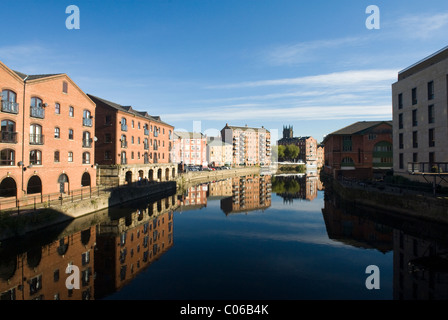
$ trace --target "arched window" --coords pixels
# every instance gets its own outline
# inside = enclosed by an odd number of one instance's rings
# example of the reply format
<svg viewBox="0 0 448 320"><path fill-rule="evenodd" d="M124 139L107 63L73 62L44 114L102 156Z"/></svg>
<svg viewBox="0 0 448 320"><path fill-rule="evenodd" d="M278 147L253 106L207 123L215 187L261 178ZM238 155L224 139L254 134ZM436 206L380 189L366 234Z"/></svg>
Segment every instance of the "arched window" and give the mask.
<svg viewBox="0 0 448 320"><path fill-rule="evenodd" d="M33 97L31 98L31 102L30 113L31 117L40 118L42 118L43 119L45 115L44 111L44 107L43 103L41 99L37 97Z"/></svg>
<svg viewBox="0 0 448 320"><path fill-rule="evenodd" d="M55 138L59 139L60 137L60 129L59 127L55 127L54 132L54 138Z"/></svg>
<svg viewBox="0 0 448 320"><path fill-rule="evenodd" d="M11 149L4 149L0 151L0 166L11 166L15 165L15 151Z"/></svg>
<svg viewBox="0 0 448 320"><path fill-rule="evenodd" d="M1 111L11 113L17 114L18 112L18 104L16 101L17 96L16 93L10 90L3 90L2 93L2 98Z"/></svg>
<svg viewBox="0 0 448 320"><path fill-rule="evenodd" d="M88 148L90 148L92 146L92 142L91 135L89 131L84 131L83 134L83 139L82 146Z"/></svg>
<svg viewBox="0 0 448 320"><path fill-rule="evenodd" d="M54 154L54 162L58 163L59 161L60 163L60 153L59 151L55 151Z"/></svg>
<svg viewBox="0 0 448 320"><path fill-rule="evenodd" d="M81 179L81 186L90 186L91 182L90 174L88 172L84 172Z"/></svg>
<svg viewBox="0 0 448 320"><path fill-rule="evenodd" d="M127 131L127 125L126 118L123 117L121 120L121 130L123 131Z"/></svg>
<svg viewBox="0 0 448 320"><path fill-rule="evenodd" d="M82 155L82 163L85 164L90 164L90 153L88 152L84 152Z"/></svg>
<svg viewBox="0 0 448 320"><path fill-rule="evenodd" d="M14 179L10 177L7 177L3 179L0 184L0 197L12 197L17 195L17 187L16 183Z"/></svg>
<svg viewBox="0 0 448 320"><path fill-rule="evenodd" d="M30 164L37 165L41 165L42 163L42 154L40 150L31 150L30 153L30 160L29 158Z"/></svg>
<svg viewBox="0 0 448 320"><path fill-rule="evenodd" d="M83 110L83 125L86 126L91 127L93 122L92 123L92 118L93 118L90 111L88 110Z"/></svg>
<svg viewBox="0 0 448 320"><path fill-rule="evenodd" d="M44 137L42 133L42 126L38 124L31 124L30 127L30 138L29 143L33 145L42 145L44 141Z"/></svg>
<svg viewBox="0 0 448 320"><path fill-rule="evenodd" d="M121 143L121 147L123 148L127 148L127 144L126 135L122 134L124 135L121 135L121 141L120 139Z"/></svg>
<svg viewBox="0 0 448 320"><path fill-rule="evenodd" d="M14 121L8 120L2 120L1 123L1 129L0 142L9 143L17 143L17 138L16 125Z"/></svg>

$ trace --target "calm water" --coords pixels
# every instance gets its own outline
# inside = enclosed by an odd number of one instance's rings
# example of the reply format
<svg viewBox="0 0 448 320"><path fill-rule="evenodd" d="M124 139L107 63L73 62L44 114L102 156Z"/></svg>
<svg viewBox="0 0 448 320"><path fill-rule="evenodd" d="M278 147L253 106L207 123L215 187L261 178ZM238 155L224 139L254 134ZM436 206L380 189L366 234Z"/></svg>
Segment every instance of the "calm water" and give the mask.
<svg viewBox="0 0 448 320"><path fill-rule="evenodd" d="M180 194L155 201L142 201L96 214L93 218L84 218L46 234L45 238L38 235L14 245L3 242L0 253L0 291L2 298L29 299L98 299L142 300L202 299L206 300L231 299L305 300L310 299L340 300L399 299L447 299L448 279L446 271L439 262L439 269L418 267L411 268L407 263L418 257L444 253L447 233L444 226L388 217L387 213L355 208L340 201L336 195L325 194L316 178L251 177L237 178L191 187ZM81 272L80 289L67 290L65 268L70 263L79 267ZM379 289L366 289L366 268L372 264L379 268L378 281Z"/></svg>

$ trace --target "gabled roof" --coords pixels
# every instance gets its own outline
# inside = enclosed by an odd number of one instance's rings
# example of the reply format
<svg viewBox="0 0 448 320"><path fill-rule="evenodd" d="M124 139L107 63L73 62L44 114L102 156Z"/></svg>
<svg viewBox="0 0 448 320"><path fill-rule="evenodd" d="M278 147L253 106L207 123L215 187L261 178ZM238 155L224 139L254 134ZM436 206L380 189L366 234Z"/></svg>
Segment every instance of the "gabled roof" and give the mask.
<svg viewBox="0 0 448 320"><path fill-rule="evenodd" d="M86 94L95 102L100 102L119 111L125 112L151 121L163 124L174 128L173 126L166 123L162 121L161 120L159 116L153 116L149 115L146 111L139 111L135 110L130 106L123 106L119 104L110 101L102 98L100 98L90 94Z"/></svg>
<svg viewBox="0 0 448 320"><path fill-rule="evenodd" d="M45 78L59 75L63 75L63 73L53 74L45 74L33 75L29 75L13 70L11 70L15 73L21 78L24 80L26 79L29 80L33 80Z"/></svg>

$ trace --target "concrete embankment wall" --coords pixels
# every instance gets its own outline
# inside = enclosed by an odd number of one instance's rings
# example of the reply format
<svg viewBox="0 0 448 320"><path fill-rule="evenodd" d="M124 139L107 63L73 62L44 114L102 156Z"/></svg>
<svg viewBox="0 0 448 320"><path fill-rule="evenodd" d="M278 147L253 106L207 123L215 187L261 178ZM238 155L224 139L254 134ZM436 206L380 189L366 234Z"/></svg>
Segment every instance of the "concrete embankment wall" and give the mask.
<svg viewBox="0 0 448 320"><path fill-rule="evenodd" d="M419 218L427 219L433 221L439 221L444 223L448 223L448 199L415 194L395 193L382 192L372 188L352 187L344 185L334 179L332 184L334 191L344 199L358 205L371 207L389 211L399 214Z"/></svg>

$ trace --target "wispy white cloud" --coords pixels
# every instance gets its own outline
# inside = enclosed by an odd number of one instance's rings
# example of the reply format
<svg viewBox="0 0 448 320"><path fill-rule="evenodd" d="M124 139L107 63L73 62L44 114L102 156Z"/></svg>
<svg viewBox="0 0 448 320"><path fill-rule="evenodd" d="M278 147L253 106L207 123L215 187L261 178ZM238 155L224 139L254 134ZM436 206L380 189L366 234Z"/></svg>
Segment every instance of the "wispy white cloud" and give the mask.
<svg viewBox="0 0 448 320"><path fill-rule="evenodd" d="M396 22L391 23L392 26L396 25L398 30L397 35L404 36L407 38L430 39L430 38L437 37L441 35L446 36L446 32L448 24L448 12L443 12L445 13L431 14L428 13L412 15L407 15L398 19Z"/></svg>
<svg viewBox="0 0 448 320"><path fill-rule="evenodd" d="M387 82L395 81L398 69L372 69L370 70L352 70L319 75L290 78L243 82L208 86L209 89L228 89L253 87L272 86L286 86L297 85L320 86L333 86L366 85L381 82Z"/></svg>

